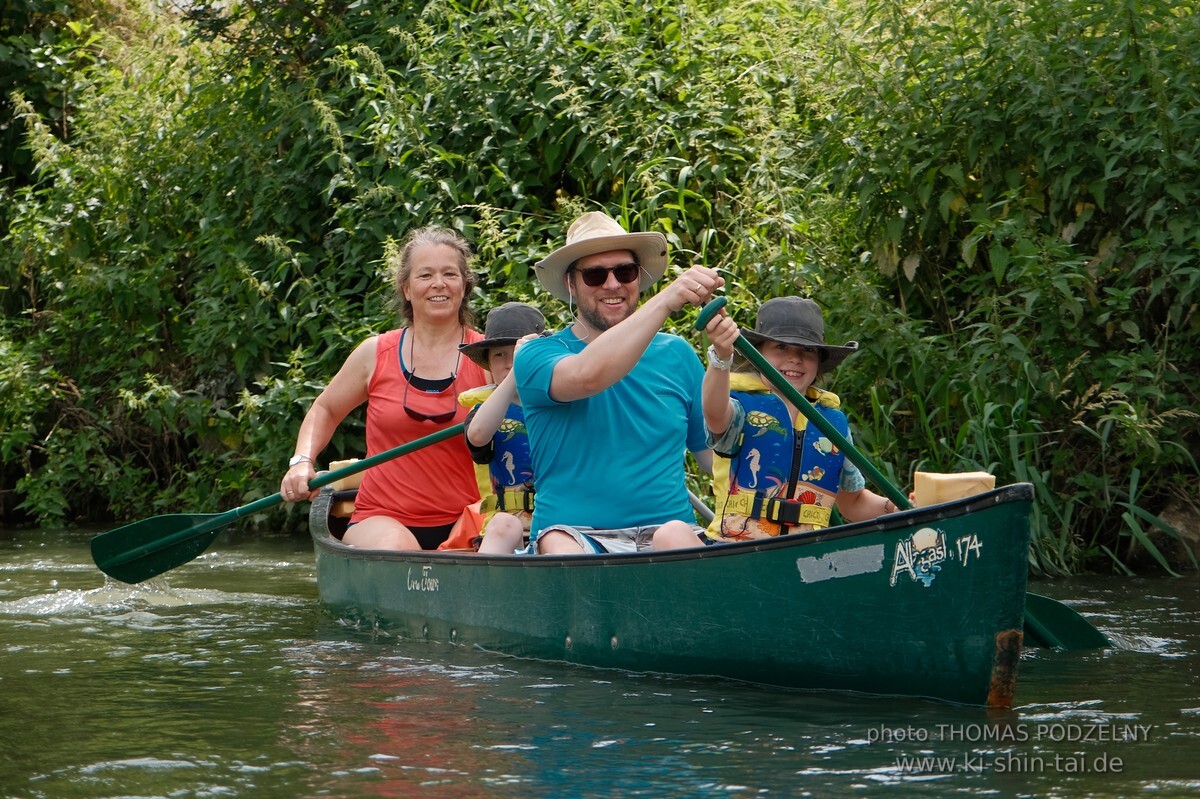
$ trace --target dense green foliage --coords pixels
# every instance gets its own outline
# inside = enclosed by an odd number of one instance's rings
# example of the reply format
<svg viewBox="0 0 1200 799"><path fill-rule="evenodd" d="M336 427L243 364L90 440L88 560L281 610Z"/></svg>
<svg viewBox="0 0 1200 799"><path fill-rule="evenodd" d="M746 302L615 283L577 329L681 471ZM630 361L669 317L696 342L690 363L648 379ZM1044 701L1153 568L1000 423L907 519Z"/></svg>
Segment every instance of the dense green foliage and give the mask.
<svg viewBox="0 0 1200 799"><path fill-rule="evenodd" d="M103 2L66 3L55 0L1 0L0 5L0 154L0 180L11 188L27 185L34 181L32 152L21 146L23 130L14 111L11 98L14 91L19 91L58 136L65 139L73 128L76 97L87 85L92 67L101 63L101 53L96 46L102 37L95 29L95 20L102 15L109 24L113 22ZM0 205L0 238L7 230L8 210Z"/></svg>
<svg viewBox="0 0 1200 799"><path fill-rule="evenodd" d="M1153 1L1104 4L1076 2L925 4L914 14L887 2L868 4L858 39L836 66L831 104L841 147L822 147L821 156L853 195L872 262L887 276L900 272L893 289L916 338L909 342L909 357L888 360L877 412L899 426L898 439L941 470L976 465L1034 482L1043 492L1076 501L1041 503L1036 556L1045 567L1075 562L1076 545L1115 553L1112 519L1121 517L1120 535L1158 555L1147 533L1158 522L1146 510L1160 506L1171 491L1195 501L1197 303L1200 299L1199 79L1192 62L1200 42L1200 17L1174 3Z"/></svg>
<svg viewBox="0 0 1200 799"><path fill-rule="evenodd" d="M529 269L581 209L604 207L633 228L667 233L676 265L697 261L726 270L732 304L748 324L760 299L787 293L813 294L829 311L829 338L865 343L830 383L857 415L858 439L902 485L914 470L990 469L1001 482L1032 480L1040 492L1035 570L1065 572L1106 551L1118 565L1145 551L1167 562L1148 533L1171 533L1156 515L1169 501L1196 495L1195 351L1198 343L1197 78L1187 63L1200 35L1198 17L1164 2L1125 3L1120 14L1069 0L1022 3L789 2L484 0L472 3L266 3L194 9L187 25L126 9L121 30L100 27L78 72L73 128L65 133L23 93L9 98L26 132L21 154L37 166L33 185L4 184L11 228L0 253L0 485L3 519L119 521L164 511L216 511L274 491L304 408L358 340L395 324L386 261L396 239L413 226L437 221L461 228L478 246L479 311L508 299L537 300ZM360 454L361 426L349 423L323 458Z"/></svg>

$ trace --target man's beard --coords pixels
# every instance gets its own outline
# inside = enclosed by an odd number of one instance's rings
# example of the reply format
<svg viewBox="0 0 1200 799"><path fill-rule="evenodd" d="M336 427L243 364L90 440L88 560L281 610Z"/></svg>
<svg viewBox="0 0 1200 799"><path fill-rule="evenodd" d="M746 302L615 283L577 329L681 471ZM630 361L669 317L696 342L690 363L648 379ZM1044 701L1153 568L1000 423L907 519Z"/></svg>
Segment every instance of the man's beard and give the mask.
<svg viewBox="0 0 1200 799"><path fill-rule="evenodd" d="M628 317L632 312L615 321L604 318L597 312L601 303L597 302L593 306L585 307L581 304L578 307L579 314L587 325L593 329L602 332L606 331Z"/></svg>

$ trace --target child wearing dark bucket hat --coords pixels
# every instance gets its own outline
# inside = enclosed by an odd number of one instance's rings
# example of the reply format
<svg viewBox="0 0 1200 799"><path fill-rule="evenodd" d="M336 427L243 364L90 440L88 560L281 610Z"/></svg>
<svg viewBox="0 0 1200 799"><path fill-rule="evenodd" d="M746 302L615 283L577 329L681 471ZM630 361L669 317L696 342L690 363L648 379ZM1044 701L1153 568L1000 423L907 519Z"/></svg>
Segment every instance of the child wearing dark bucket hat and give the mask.
<svg viewBox="0 0 1200 799"><path fill-rule="evenodd" d="M475 525L462 525L460 535L449 545L459 547L473 546L476 532L483 536L477 547L484 554L512 554L523 546L523 537L528 532L533 504L533 475L529 444L512 368L514 352L523 341L544 334L547 322L539 310L525 303L508 302L488 312L483 340L459 346L461 352L492 375L494 384L463 392L458 399L460 404L471 409L464 423L467 446L474 460L486 474L480 476L482 500Z"/></svg>
<svg viewBox="0 0 1200 799"><path fill-rule="evenodd" d="M794 296L771 299L760 307L754 330L741 330L723 311L705 328L711 342L702 392L704 415L715 457L713 487L717 512L707 532L710 539L721 542L767 537L828 527L834 506L850 522L870 519L896 510L890 501L867 489L861 473L829 440L759 374L732 370L735 338L742 334L848 441L853 440L837 394L813 387L816 377L831 370L858 349L856 341L840 345L825 344L822 311L815 301Z"/></svg>

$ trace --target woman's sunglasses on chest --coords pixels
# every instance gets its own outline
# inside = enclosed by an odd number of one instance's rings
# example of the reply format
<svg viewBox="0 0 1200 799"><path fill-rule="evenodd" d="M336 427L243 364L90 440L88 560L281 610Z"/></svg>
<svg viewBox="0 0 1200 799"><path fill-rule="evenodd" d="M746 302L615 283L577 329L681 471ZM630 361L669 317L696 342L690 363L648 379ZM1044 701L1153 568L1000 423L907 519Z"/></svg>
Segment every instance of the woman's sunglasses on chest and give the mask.
<svg viewBox="0 0 1200 799"><path fill-rule="evenodd" d="M409 417L419 422L427 421L437 424L445 423L453 419L457 412L456 398L454 391L448 391L452 405L451 409L445 413L427 414L414 409L407 405L408 392L412 380L406 380L403 400L402 402L404 410ZM456 382L456 375L454 380L452 380L450 388L452 389Z"/></svg>

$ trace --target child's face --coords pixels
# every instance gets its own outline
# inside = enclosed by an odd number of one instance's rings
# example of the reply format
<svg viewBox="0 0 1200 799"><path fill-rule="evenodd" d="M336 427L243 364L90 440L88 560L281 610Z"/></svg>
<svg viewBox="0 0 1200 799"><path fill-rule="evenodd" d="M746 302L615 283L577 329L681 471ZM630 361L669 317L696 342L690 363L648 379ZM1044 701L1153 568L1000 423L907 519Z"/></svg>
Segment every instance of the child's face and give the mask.
<svg viewBox="0 0 1200 799"><path fill-rule="evenodd" d="M817 348L782 343L768 340L760 346L760 350L766 361L776 368L795 389L802 393L810 387L815 379L820 362Z"/></svg>
<svg viewBox="0 0 1200 799"><path fill-rule="evenodd" d="M500 384L512 369L515 344L501 346L492 347L488 348L488 358L489 370L492 375L494 383Z"/></svg>

